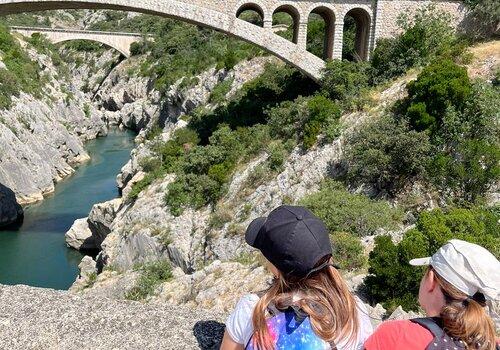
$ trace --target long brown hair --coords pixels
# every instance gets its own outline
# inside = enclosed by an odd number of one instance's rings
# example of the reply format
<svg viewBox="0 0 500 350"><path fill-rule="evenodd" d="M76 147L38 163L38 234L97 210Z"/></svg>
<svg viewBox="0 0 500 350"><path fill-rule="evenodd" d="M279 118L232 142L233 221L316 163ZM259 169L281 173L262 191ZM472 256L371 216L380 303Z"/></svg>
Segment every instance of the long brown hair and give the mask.
<svg viewBox="0 0 500 350"><path fill-rule="evenodd" d="M486 306L484 297L480 292L471 297L460 291L437 274L435 270L430 266L428 272L432 270L445 298L445 304L440 313L443 323L443 327L446 333L452 337L463 341L466 345L467 349L482 350L494 350L496 346L495 333L493 322L486 312L485 307Z"/></svg>
<svg viewBox="0 0 500 350"><path fill-rule="evenodd" d="M324 340L328 342L334 342L338 340L346 340L351 343L355 341L359 328L357 306L356 302L347 285L335 267L327 266L305 278L298 278L281 274L275 278L271 286L260 299L253 312L254 339L254 346L261 350L271 350L275 348L267 326L267 312L269 305L274 305L277 309L284 310L290 306L295 305L302 309L310 318L311 325L315 333ZM331 257L327 256L316 265L319 266L327 261L331 261ZM302 299L294 302L293 298L295 293Z"/></svg>

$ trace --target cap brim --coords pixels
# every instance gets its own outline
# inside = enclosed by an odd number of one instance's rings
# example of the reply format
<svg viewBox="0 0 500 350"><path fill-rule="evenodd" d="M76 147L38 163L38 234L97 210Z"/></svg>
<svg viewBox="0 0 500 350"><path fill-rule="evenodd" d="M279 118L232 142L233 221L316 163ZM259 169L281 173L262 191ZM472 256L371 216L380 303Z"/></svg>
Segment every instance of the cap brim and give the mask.
<svg viewBox="0 0 500 350"><path fill-rule="evenodd" d="M413 266L423 266L430 265L431 259L431 257L427 257L423 258L413 259L409 261L409 264Z"/></svg>
<svg viewBox="0 0 500 350"><path fill-rule="evenodd" d="M256 241L259 233L267 219L266 217L260 217L258 218L253 220L248 227L246 231L245 237L246 243L255 248L259 248L260 247L256 246Z"/></svg>

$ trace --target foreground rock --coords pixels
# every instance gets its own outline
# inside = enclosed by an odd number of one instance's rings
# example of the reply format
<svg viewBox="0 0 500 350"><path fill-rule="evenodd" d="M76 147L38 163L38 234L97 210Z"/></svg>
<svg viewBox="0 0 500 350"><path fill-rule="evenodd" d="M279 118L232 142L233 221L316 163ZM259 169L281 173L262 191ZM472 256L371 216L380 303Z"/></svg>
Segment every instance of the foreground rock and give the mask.
<svg viewBox="0 0 500 350"><path fill-rule="evenodd" d="M50 350L61 349L69 350L98 349L218 349L224 328L221 322L225 315L164 304L145 304L105 299L98 297L74 295L67 292L21 286L0 286L0 343L2 348L11 350L38 349Z"/></svg>
<svg viewBox="0 0 500 350"><path fill-rule="evenodd" d="M22 218L23 214L23 210L21 206L17 203L14 192L5 186L0 183L0 227L8 225L17 222Z"/></svg>

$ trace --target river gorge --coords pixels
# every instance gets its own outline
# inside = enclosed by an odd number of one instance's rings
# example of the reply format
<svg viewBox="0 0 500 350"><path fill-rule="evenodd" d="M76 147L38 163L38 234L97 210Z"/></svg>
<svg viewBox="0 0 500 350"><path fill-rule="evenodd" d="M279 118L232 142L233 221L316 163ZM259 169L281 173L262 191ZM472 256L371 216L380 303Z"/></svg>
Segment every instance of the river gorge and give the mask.
<svg viewBox="0 0 500 350"><path fill-rule="evenodd" d="M76 219L87 216L93 204L109 200L118 196L116 177L122 167L128 160L134 144L134 133L130 131L120 131L112 128L107 136L88 141L85 145L85 149L89 153L91 160L79 166L74 174L56 185L55 192L39 203L33 204L24 208L24 220L20 227L0 232L0 284L19 284L58 289L68 289L78 276L78 265L83 257L81 253L66 246L64 235Z"/></svg>

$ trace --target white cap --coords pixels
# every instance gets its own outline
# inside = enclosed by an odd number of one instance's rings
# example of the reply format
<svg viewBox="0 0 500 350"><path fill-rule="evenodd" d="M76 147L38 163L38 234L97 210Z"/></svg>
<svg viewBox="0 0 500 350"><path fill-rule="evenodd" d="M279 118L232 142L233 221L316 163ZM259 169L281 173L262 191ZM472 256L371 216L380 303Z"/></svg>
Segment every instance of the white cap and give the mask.
<svg viewBox="0 0 500 350"><path fill-rule="evenodd" d="M478 245L466 242L461 240L453 239L443 246L431 257L410 260L411 265L416 266L431 265L440 276L459 290L467 295L471 297L478 292L482 293L489 300L500 300L500 262L486 249Z"/></svg>

